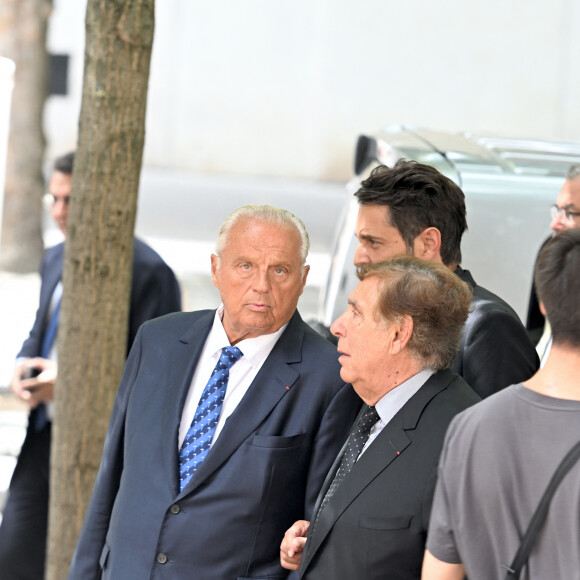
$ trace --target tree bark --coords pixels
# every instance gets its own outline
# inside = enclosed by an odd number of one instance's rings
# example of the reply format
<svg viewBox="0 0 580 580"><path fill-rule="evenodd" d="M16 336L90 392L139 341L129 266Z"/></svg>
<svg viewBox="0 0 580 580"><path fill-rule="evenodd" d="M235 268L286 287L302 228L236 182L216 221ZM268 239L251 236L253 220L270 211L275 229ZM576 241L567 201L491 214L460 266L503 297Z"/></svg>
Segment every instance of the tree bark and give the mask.
<svg viewBox="0 0 580 580"><path fill-rule="evenodd" d="M41 226L44 181L42 171L45 143L42 125L42 116L47 93L48 58L46 50L47 23L52 7L52 0L3 0L0 4L0 54L12 59L16 65L7 159L0 264L0 268L16 272L30 272L38 270L43 249Z"/></svg>
<svg viewBox="0 0 580 580"><path fill-rule="evenodd" d="M58 338L59 364L51 462L51 484L47 565L47 580L62 580L66 575L82 523L100 461L107 424L126 355L131 267L133 252L133 233L143 148L147 90L154 26L154 0L87 0L85 66L78 146L73 177L73 192L68 221L63 282L64 291Z"/></svg>

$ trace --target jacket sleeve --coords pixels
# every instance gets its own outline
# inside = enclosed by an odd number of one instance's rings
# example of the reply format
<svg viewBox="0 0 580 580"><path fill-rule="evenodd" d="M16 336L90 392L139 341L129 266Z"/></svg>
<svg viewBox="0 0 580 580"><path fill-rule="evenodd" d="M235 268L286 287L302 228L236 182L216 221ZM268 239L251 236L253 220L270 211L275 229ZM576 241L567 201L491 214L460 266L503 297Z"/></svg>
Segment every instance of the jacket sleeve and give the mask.
<svg viewBox="0 0 580 580"><path fill-rule="evenodd" d="M104 547L111 514L119 487L124 463L124 444L125 418L129 399L141 359L141 342L139 333L127 361L112 412L103 452L103 456L83 525L68 575L68 580L97 580L101 579L100 558Z"/></svg>
<svg viewBox="0 0 580 580"><path fill-rule="evenodd" d="M131 300L129 322L128 349L129 351L140 327L143 323L151 319L167 314L181 311L181 294L179 284L173 270L159 257L157 260L134 264L131 292Z"/></svg>
<svg viewBox="0 0 580 580"><path fill-rule="evenodd" d="M39 301L39 306L36 312L35 319L29 335L24 342L17 356L20 357L32 357L39 356L40 354L45 327L45 321L53 289L49 288L46 282L49 266L46 252L42 261L40 273L41 279L41 285Z"/></svg>

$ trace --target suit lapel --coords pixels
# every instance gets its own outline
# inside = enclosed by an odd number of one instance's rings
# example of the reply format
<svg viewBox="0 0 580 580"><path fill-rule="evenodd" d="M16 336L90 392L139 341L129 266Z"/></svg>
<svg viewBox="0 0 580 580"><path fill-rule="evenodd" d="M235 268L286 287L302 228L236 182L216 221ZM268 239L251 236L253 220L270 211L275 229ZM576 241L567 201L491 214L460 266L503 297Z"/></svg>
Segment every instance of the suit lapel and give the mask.
<svg viewBox="0 0 580 580"><path fill-rule="evenodd" d="M58 282L62 277L64 254L64 244L60 244L52 249L54 253L50 255L49 261L50 265L47 269L46 275L47 285L50 289L51 295Z"/></svg>
<svg viewBox="0 0 580 580"><path fill-rule="evenodd" d="M336 457L327 475L326 476L321 489L317 497L312 513L317 514L320 506L338 470L347 446L348 440L358 421L366 408L364 404L359 413L354 421L350 431L342 447Z"/></svg>
<svg viewBox="0 0 580 580"><path fill-rule="evenodd" d="M280 338L234 412L228 417L218 438L182 494L186 495L191 493L227 461L227 460L250 435L257 430L273 409L292 387L299 377L299 373L288 363L300 362L304 330L302 320L296 311L284 333Z"/></svg>
<svg viewBox="0 0 580 580"><path fill-rule="evenodd" d="M402 427L400 417L396 416L383 429L357 462L351 471L338 488L319 516L315 526L315 533L309 538L307 551L304 557L301 570L305 570L337 520L348 507L380 473L381 473L412 443ZM338 462L331 471L332 477L327 478L325 485L327 490L338 467ZM322 491L317 499L317 506L323 497Z"/></svg>
<svg viewBox="0 0 580 580"><path fill-rule="evenodd" d="M163 393L164 401L162 407L162 433L173 434L172 436L163 437L165 469L169 473L172 495L179 489L179 462L178 458L179 448L178 440L179 430L184 404L191 385L192 377L214 319L215 311L211 311L197 320L185 334L177 339L175 346L167 355L166 368L168 369L166 380L168 387Z"/></svg>
<svg viewBox="0 0 580 580"><path fill-rule="evenodd" d="M46 251L46 267L43 273L43 286L41 289L41 294L39 306L41 320L46 321L48 312L54 291L62 276L64 252L64 244L62 243Z"/></svg>
<svg viewBox="0 0 580 580"><path fill-rule="evenodd" d="M320 514L316 523L315 532L309 538L306 551L301 564L301 572L305 571L310 562L340 516L359 495L364 492L365 488L411 446L412 441L407 432L416 428L423 410L433 398L451 382L456 375L448 370L436 372L403 407L384 428L363 454ZM328 476L316 502L318 506L333 478L337 468L339 457Z"/></svg>

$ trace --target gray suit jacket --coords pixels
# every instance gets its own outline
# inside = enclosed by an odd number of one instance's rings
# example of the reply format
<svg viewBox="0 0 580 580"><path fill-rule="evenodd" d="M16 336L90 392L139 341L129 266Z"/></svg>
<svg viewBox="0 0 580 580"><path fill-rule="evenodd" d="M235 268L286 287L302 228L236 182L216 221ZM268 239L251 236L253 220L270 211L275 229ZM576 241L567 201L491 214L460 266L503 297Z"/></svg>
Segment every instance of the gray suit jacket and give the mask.
<svg viewBox="0 0 580 580"><path fill-rule="evenodd" d="M214 310L165 316L142 326L129 357L113 411L101 466L68 580L122 579L127 580L201 578L205 579L284 578L287 574L279 565L279 545L286 529L296 520L310 516L317 492L361 405L352 388L340 379L336 350L303 322L296 312L245 395L185 490L178 491L178 431L184 403L199 356L214 319Z"/></svg>

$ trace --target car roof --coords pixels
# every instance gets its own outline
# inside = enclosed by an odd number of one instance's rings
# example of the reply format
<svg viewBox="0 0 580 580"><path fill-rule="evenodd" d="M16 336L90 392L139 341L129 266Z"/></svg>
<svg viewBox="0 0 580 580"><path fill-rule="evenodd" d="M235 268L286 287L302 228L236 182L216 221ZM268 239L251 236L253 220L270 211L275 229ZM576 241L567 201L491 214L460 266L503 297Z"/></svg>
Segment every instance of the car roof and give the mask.
<svg viewBox="0 0 580 580"><path fill-rule="evenodd" d="M571 141L522 138L509 138L464 132L454 133L400 125L386 127L372 137L360 136L357 145L357 155L355 155L355 174L360 175L374 160L391 166L400 158L407 158L432 165L459 184L470 174L504 176L511 179L515 176L534 178L549 177L563 178L571 164L580 163L580 143ZM374 159L370 157L372 151L365 156L359 149L365 145L365 139L369 141L376 140Z"/></svg>

